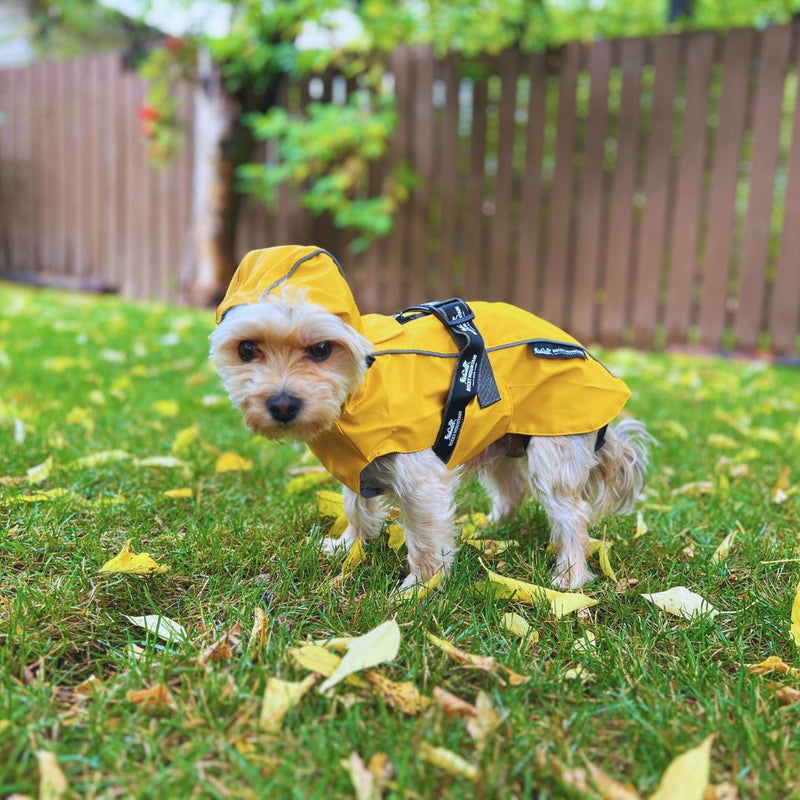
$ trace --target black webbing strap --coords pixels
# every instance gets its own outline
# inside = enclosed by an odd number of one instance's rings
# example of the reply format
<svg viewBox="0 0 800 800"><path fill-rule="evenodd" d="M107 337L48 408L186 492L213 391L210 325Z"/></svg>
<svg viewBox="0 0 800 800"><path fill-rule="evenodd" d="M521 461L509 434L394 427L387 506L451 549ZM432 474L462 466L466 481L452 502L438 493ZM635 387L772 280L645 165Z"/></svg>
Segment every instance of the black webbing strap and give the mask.
<svg viewBox="0 0 800 800"><path fill-rule="evenodd" d="M402 324L422 316L433 314L445 325L460 349L443 413L441 425L432 449L444 463L448 463L455 449L464 420L466 406L476 395L482 408L499 401L500 397L485 349L483 338L472 321L475 317L468 304L459 298L453 298L448 300L428 303L416 307L408 308L396 315L395 319Z"/></svg>
<svg viewBox="0 0 800 800"><path fill-rule="evenodd" d="M605 442L605 437L608 426L608 423L601 428L597 432L596 440L594 450L596 452L601 449Z"/></svg>

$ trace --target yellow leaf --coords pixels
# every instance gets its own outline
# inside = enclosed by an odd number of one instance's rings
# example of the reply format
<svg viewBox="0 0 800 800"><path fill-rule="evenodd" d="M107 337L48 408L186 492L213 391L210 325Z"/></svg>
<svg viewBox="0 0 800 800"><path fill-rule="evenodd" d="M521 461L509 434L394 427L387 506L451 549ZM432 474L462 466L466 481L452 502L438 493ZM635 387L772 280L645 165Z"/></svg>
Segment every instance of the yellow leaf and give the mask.
<svg viewBox="0 0 800 800"><path fill-rule="evenodd" d="M185 629L177 622L169 618L156 614L151 615L139 616L124 615L130 622L167 641L180 643L186 641L188 635Z"/></svg>
<svg viewBox="0 0 800 800"><path fill-rule="evenodd" d="M709 481L699 481L685 484L673 490L671 494L674 496L683 495L693 496L713 494L714 492L714 483Z"/></svg>
<svg viewBox="0 0 800 800"><path fill-rule="evenodd" d="M86 468L93 468L128 459L132 457L128 452L120 450L111 450L107 451L102 451L82 457L68 464L68 467L77 469Z"/></svg>
<svg viewBox="0 0 800 800"><path fill-rule="evenodd" d="M172 456L150 456L136 460L136 467L156 467L170 469L187 467L186 463Z"/></svg>
<svg viewBox="0 0 800 800"><path fill-rule="evenodd" d="M587 629L583 632L583 636L575 641L573 644L573 649L579 652L590 652L596 648L596 635L592 631Z"/></svg>
<svg viewBox="0 0 800 800"><path fill-rule="evenodd" d="M336 585L340 583L360 564L366 559L366 553L363 540L357 539L344 559L341 566L341 571L340 575L333 579L332 584Z"/></svg>
<svg viewBox="0 0 800 800"><path fill-rule="evenodd" d="M312 644L318 645L330 650L345 652L356 637L346 637L338 637L316 640Z"/></svg>
<svg viewBox="0 0 800 800"><path fill-rule="evenodd" d="M681 585L661 592L641 595L646 599L671 614L689 619L696 614L708 614L711 618L720 613L700 595Z"/></svg>
<svg viewBox="0 0 800 800"><path fill-rule="evenodd" d="M189 498L193 496L193 488L175 488L177 489L165 490L163 493L164 496L170 498Z"/></svg>
<svg viewBox="0 0 800 800"><path fill-rule="evenodd" d="M142 575L159 574L168 571L171 567L158 565L149 553L134 554L130 541L127 541L118 555L108 561L100 568L99 573L130 574Z"/></svg>
<svg viewBox="0 0 800 800"><path fill-rule="evenodd" d="M667 420L658 424L658 428L677 438L684 441L689 439L689 432L685 426L676 420Z"/></svg>
<svg viewBox="0 0 800 800"><path fill-rule="evenodd" d="M795 597L793 601L791 613L791 624L790 633L796 645L800 648L800 583L799 581L797 588Z"/></svg>
<svg viewBox="0 0 800 800"><path fill-rule="evenodd" d="M219 456L216 462L215 473L223 473L235 471L250 471L253 465L252 461L236 454L232 452L226 452Z"/></svg>
<svg viewBox="0 0 800 800"><path fill-rule="evenodd" d="M494 708L488 695L483 691L479 691L475 703L476 714L468 718L465 726L470 736L481 746L485 741L502 723L502 717Z"/></svg>
<svg viewBox="0 0 800 800"><path fill-rule="evenodd" d="M750 447L752 448L747 448L741 451L731 459L732 463L737 464L741 464L760 458L761 454L760 450Z"/></svg>
<svg viewBox="0 0 800 800"><path fill-rule="evenodd" d="M462 539L462 542L489 556L497 555L506 551L509 546L518 544L518 542L511 540L499 540L478 538L472 539Z"/></svg>
<svg viewBox="0 0 800 800"><path fill-rule="evenodd" d="M300 682L291 682L272 677L268 677L261 708L260 717L260 727L267 732L275 732L279 731L286 715L291 708L298 703L314 684L318 678L314 675L310 675Z"/></svg>
<svg viewBox="0 0 800 800"><path fill-rule="evenodd" d="M270 630L270 624L269 617L266 611L260 607L256 606L254 613L254 623L250 635L247 647L247 652L254 656L258 649L267 645L269 640Z"/></svg>
<svg viewBox="0 0 800 800"><path fill-rule="evenodd" d="M441 582L443 574L441 569L425 582L417 583L392 595L391 600L392 604L403 603L410 601L416 602L424 600Z"/></svg>
<svg viewBox="0 0 800 800"><path fill-rule="evenodd" d="M173 454L180 457L184 457L190 454L196 441L199 437L199 428L196 424L185 428L178 431L173 440L172 449Z"/></svg>
<svg viewBox="0 0 800 800"><path fill-rule="evenodd" d="M754 428L751 428L748 435L752 440L764 442L777 445L782 445L784 442L784 437L782 433L772 428L766 427L758 427Z"/></svg>
<svg viewBox="0 0 800 800"><path fill-rule="evenodd" d="M505 612L501 618L501 623L506 630L514 635L524 639L527 637L529 644L539 642L539 633L521 616L513 612Z"/></svg>
<svg viewBox="0 0 800 800"><path fill-rule="evenodd" d="M146 689L140 690L131 690L126 693L126 699L132 703L138 704L145 708L164 708L175 709L176 706L167 686L162 684L158 684Z"/></svg>
<svg viewBox="0 0 800 800"><path fill-rule="evenodd" d="M153 402L150 407L157 413L162 416L169 418L173 418L179 415L180 408L178 403L176 400L168 399Z"/></svg>
<svg viewBox="0 0 800 800"><path fill-rule="evenodd" d="M432 702L430 698L422 695L411 681L401 683L393 681L381 675L372 669L366 673L366 679L382 697L387 704L407 714L416 714L428 708Z"/></svg>
<svg viewBox="0 0 800 800"><path fill-rule="evenodd" d="M289 654L301 668L317 673L325 677L331 677L343 659L324 647L312 644L289 649Z"/></svg>
<svg viewBox="0 0 800 800"><path fill-rule="evenodd" d="M773 503L779 504L784 502L788 499L789 495L787 491L789 488L789 479L790 471L788 467L784 466L780 468L778 479L771 492L771 499Z"/></svg>
<svg viewBox="0 0 800 800"><path fill-rule="evenodd" d="M707 437L707 441L710 446L722 449L731 450L736 448L740 444L737 440L730 436L722 434L711 434Z"/></svg>
<svg viewBox="0 0 800 800"><path fill-rule="evenodd" d="M27 480L29 485L39 484L45 481L51 474L54 464L54 460L52 456L48 456L44 462L27 470Z"/></svg>
<svg viewBox="0 0 800 800"><path fill-rule="evenodd" d="M609 545L604 539L599 550L599 561L602 573L616 584L618 580L610 564L609 555Z"/></svg>
<svg viewBox="0 0 800 800"><path fill-rule="evenodd" d="M349 522L345 514L337 516L329 531L329 536L332 538L338 538L347 529Z"/></svg>
<svg viewBox="0 0 800 800"><path fill-rule="evenodd" d="M316 472L300 475L290 480L286 485L286 492L289 494L297 494L319 485L331 482L335 479L331 474L326 471L324 472Z"/></svg>
<svg viewBox="0 0 800 800"><path fill-rule="evenodd" d="M320 687L320 691L325 692L334 686L346 677L354 673L394 659L399 649L401 634L396 621L392 619L383 623L362 636L354 638L335 672L326 679Z"/></svg>
<svg viewBox="0 0 800 800"><path fill-rule="evenodd" d="M672 761L663 774L657 790L649 800L675 800L679 798L683 800L703 800L705 790L709 783L710 769L710 751L714 737L713 733L705 739L701 744L683 753Z"/></svg>
<svg viewBox="0 0 800 800"><path fill-rule="evenodd" d="M800 676L800 670L789 665L777 656L770 656L766 659L758 664L748 665L748 671L752 674L766 674L774 671L783 674L787 674L793 677Z"/></svg>
<svg viewBox="0 0 800 800"><path fill-rule="evenodd" d="M637 512L637 519L636 530L634 538L638 538L649 532L649 529L647 524L644 519L642 512Z"/></svg>
<svg viewBox="0 0 800 800"><path fill-rule="evenodd" d="M344 513L344 499L341 493L329 490L319 490L316 494L319 512L321 516L337 517Z"/></svg>
<svg viewBox="0 0 800 800"><path fill-rule="evenodd" d="M545 587L520 581L502 576L487 569L487 575L490 581L501 585L513 591L513 596L517 601L534 604L545 600L550 603L553 614L558 618L562 617L571 612L596 605L598 601L585 595L577 593L561 592Z"/></svg>
<svg viewBox="0 0 800 800"><path fill-rule="evenodd" d="M457 777L462 777L474 782L480 777L478 768L452 751L441 747L435 747L426 742L421 742L418 751L423 760Z"/></svg>
<svg viewBox="0 0 800 800"><path fill-rule="evenodd" d="M86 432L92 434L95 429L95 425L92 413L86 409L81 407L75 407L66 415L66 423L72 425L74 424L83 427Z"/></svg>
<svg viewBox="0 0 800 800"><path fill-rule="evenodd" d="M405 544L405 533L403 528L399 525L395 523L392 523L387 526L388 542L389 547L396 552Z"/></svg>
<svg viewBox="0 0 800 800"><path fill-rule="evenodd" d="M55 753L39 749L36 753L40 773L39 792L39 800L58 800L66 793L68 786L66 778L58 763Z"/></svg>
<svg viewBox="0 0 800 800"><path fill-rule="evenodd" d="M479 670L490 674L494 672L498 666L498 662L491 656L486 656L469 653L459 648L449 641L445 639L440 638L429 632L426 632L426 636L430 642L459 663Z"/></svg>
<svg viewBox="0 0 800 800"><path fill-rule="evenodd" d="M55 488L32 493L27 495L17 495L3 500L3 505L12 505L47 501L62 498L69 498L76 501L80 504L85 502L83 499L66 489L62 488Z"/></svg>
<svg viewBox="0 0 800 800"><path fill-rule="evenodd" d="M729 532L715 550L710 559L711 563L719 563L726 559L729 553L730 548L735 538L736 531Z"/></svg>
<svg viewBox="0 0 800 800"><path fill-rule="evenodd" d="M358 753L352 752L349 759L340 761L341 765L348 773L353 784L356 800L381 800L382 795L378 781L375 776L367 769Z"/></svg>

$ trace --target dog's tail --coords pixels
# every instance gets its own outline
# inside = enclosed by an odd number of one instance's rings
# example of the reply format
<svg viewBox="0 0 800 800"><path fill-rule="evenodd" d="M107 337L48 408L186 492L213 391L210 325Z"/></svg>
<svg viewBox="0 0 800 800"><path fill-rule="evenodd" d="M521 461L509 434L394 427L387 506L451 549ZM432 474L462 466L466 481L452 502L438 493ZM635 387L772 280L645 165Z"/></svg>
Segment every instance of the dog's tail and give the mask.
<svg viewBox="0 0 800 800"><path fill-rule="evenodd" d="M632 419L625 419L608 428L603 445L597 453L599 461L591 471L584 495L592 507L593 522L609 514L627 514L631 512L643 488L650 447L655 441L642 422Z"/></svg>

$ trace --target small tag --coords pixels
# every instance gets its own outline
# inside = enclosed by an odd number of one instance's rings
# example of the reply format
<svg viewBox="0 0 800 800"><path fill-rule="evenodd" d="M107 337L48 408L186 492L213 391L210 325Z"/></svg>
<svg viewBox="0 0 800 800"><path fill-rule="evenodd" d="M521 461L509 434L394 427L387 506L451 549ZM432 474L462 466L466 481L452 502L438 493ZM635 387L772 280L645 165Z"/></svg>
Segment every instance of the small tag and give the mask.
<svg viewBox="0 0 800 800"><path fill-rule="evenodd" d="M552 359L566 359L579 358L586 359L587 357L583 348L579 346L566 343L562 343L546 341L531 341L529 344L532 354L538 357Z"/></svg>

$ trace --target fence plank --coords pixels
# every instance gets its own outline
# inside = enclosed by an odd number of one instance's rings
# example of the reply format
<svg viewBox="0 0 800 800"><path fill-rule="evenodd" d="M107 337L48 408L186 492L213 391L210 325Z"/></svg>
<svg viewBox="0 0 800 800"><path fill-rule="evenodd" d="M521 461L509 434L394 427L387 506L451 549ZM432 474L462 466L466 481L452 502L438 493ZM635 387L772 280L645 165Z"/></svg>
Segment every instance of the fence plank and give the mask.
<svg viewBox="0 0 800 800"><path fill-rule="evenodd" d="M634 344L639 347L652 347L658 306L662 259L667 222L667 208L669 184L670 154L675 94L681 38L677 36L668 36L656 40L654 47L655 82L644 188L645 203L638 245L638 260L635 285L635 301L632 318Z"/></svg>
<svg viewBox="0 0 800 800"><path fill-rule="evenodd" d="M499 126L497 160L494 194L494 209L490 227L491 243L490 257L485 269L484 295L488 300L499 301L508 300L511 287L510 237L511 233L512 201L514 179L513 170L513 159L518 70L518 53L514 48L502 53L499 62L499 69L501 81L501 95L499 107Z"/></svg>
<svg viewBox="0 0 800 800"><path fill-rule="evenodd" d="M709 86L714 53L715 37L709 33L692 34L687 43L687 92L681 153L678 165L670 251L671 257L665 320L668 342L685 342L688 334L692 307L692 293L696 272L696 255L698 239L706 146Z"/></svg>
<svg viewBox="0 0 800 800"><path fill-rule="evenodd" d="M445 100L441 123L440 156L438 160L439 173L438 177L441 205L440 263L438 263L434 295L439 299L444 299L454 292L454 263L456 255L456 213L458 201L458 153L459 133L458 129L459 111L459 79L455 57L451 55L444 59L441 66L441 78L444 84Z"/></svg>
<svg viewBox="0 0 800 800"><path fill-rule="evenodd" d="M637 39L623 42L620 48L620 65L622 72L622 87L618 124L616 158L611 184L608 232L606 242L603 301L599 311L598 334L599 340L614 347L621 343L628 300L630 296L634 199L636 188L641 85L641 75L644 62L644 41Z"/></svg>
<svg viewBox="0 0 800 800"><path fill-rule="evenodd" d="M754 39L753 30L734 30L726 37L723 47L723 80L712 160L710 197L705 250L701 264L702 293L698 321L701 343L716 348L721 344L725 321L731 258L734 232L736 191L739 173L747 107L746 99L750 70L750 59Z"/></svg>
<svg viewBox="0 0 800 800"><path fill-rule="evenodd" d="M601 226L605 206L603 192L604 182L603 159L608 111L608 83L612 54L612 43L608 40L593 43L589 51L588 64L591 84L583 166L581 171L577 237L577 250L571 300L569 304L569 329L571 334L582 341L592 341L595 336L594 318L596 305L595 299L599 269Z"/></svg>
<svg viewBox="0 0 800 800"><path fill-rule="evenodd" d="M564 46L559 85L559 103L558 112L556 157L549 211L549 223L542 303L542 315L556 324L563 323L565 311L566 285L568 278L568 266L570 227L570 209L572 198L575 116L575 96L581 49L579 43L570 43Z"/></svg>
<svg viewBox="0 0 800 800"><path fill-rule="evenodd" d="M795 351L800 324L800 269L797 264L800 251L800 84L798 86L795 103L791 145L787 169L786 197L779 253L769 312L770 349L778 355L790 354ZM800 55L795 55L796 65L800 71Z"/></svg>
<svg viewBox="0 0 800 800"><path fill-rule="evenodd" d="M11 252L11 234L12 224L11 215L7 210L10 206L10 172L13 156L7 127L3 125L0 129L0 207L3 211L0 215L0 264L4 271L10 271L13 267ZM0 70L0 107L5 108L10 107L10 98L12 74L10 70Z"/></svg>
<svg viewBox="0 0 800 800"><path fill-rule="evenodd" d="M465 261L464 292L467 299L474 299L481 296L483 273L485 266L483 255L484 235L484 187L485 171L488 93L486 80L475 80L472 85L472 114L470 140L470 164L467 185L466 217L465 230Z"/></svg>
<svg viewBox="0 0 800 800"><path fill-rule="evenodd" d="M761 326L765 287L768 245L775 176L779 150L779 139L783 94L783 80L789 54L791 27L785 26L767 29L761 39L759 79L756 92L753 131L753 152L750 168L750 189L742 242L742 257L740 266L738 303L734 327L736 346L749 350L756 347Z"/></svg>

